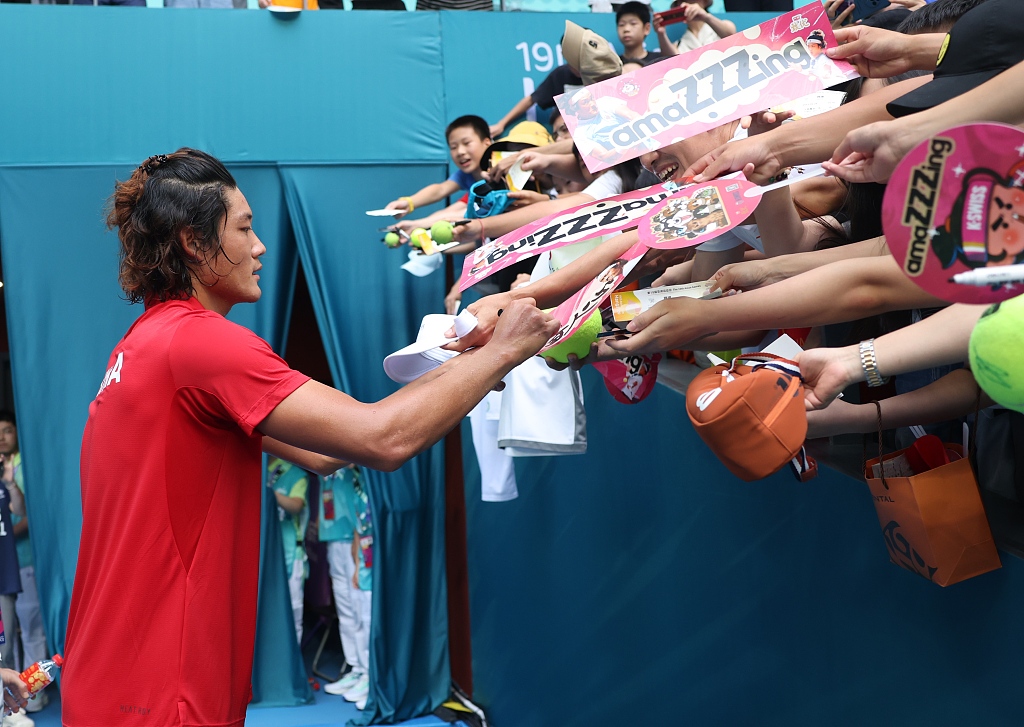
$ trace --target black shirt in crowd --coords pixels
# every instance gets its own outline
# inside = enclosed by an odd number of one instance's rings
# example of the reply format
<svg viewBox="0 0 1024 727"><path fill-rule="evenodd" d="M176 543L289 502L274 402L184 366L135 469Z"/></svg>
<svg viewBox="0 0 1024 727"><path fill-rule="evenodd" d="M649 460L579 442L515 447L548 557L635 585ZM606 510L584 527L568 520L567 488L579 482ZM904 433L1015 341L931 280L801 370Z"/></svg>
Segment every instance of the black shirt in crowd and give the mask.
<svg viewBox="0 0 1024 727"><path fill-rule="evenodd" d="M582 79L572 71L568 64L564 64L555 68L541 83L531 95L534 102L542 109L551 109L555 106L554 98L564 93L580 88L584 85Z"/></svg>

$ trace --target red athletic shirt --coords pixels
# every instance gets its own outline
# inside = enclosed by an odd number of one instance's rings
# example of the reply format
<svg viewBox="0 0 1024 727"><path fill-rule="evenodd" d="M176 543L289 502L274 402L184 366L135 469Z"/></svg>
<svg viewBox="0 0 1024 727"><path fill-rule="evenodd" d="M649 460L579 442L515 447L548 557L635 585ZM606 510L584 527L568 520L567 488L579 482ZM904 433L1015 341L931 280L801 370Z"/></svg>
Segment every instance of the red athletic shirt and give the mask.
<svg viewBox="0 0 1024 727"><path fill-rule="evenodd" d="M242 727L250 693L256 619L261 500L261 435L254 427L309 378L289 368L259 336L190 300L152 304L113 350L100 390L90 406L81 455L83 527L69 620L62 684L63 724L67 727L138 725L146 727Z"/></svg>

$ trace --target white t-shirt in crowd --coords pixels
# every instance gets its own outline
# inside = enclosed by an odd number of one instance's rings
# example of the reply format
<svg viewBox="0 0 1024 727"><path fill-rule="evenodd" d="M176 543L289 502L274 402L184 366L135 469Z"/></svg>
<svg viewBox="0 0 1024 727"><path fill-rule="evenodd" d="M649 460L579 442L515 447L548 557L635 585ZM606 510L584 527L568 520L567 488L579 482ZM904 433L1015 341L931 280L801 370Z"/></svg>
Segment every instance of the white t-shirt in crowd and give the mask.
<svg viewBox="0 0 1024 727"><path fill-rule="evenodd" d="M713 30L709 24L704 23L697 33L693 33L692 29L689 26L686 31L677 44L677 48L680 53L684 53L713 43L721 39L719 35Z"/></svg>
<svg viewBox="0 0 1024 727"><path fill-rule="evenodd" d="M596 201L621 194L623 191L623 182L617 171L613 169L609 169L587 186L581 193L590 196Z"/></svg>

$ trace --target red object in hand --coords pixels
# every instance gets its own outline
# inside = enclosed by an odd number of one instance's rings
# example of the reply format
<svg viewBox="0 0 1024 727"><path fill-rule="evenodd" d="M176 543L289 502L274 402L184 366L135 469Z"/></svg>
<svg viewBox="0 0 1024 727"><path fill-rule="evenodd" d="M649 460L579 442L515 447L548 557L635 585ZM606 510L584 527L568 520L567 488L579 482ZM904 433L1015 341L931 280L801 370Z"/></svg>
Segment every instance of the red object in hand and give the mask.
<svg viewBox="0 0 1024 727"><path fill-rule="evenodd" d="M663 25L668 25L681 23L686 21L686 7L677 7L665 11L661 11L654 14L656 18L660 19Z"/></svg>
<svg viewBox="0 0 1024 727"><path fill-rule="evenodd" d="M19 675L31 694L36 695L55 680L57 671L64 664L61 655L55 655L52 660L44 659L30 666Z"/></svg>
<svg viewBox="0 0 1024 727"><path fill-rule="evenodd" d="M917 439L905 452L906 460L915 474L919 474L949 463L949 457L943 441L937 435L927 435Z"/></svg>

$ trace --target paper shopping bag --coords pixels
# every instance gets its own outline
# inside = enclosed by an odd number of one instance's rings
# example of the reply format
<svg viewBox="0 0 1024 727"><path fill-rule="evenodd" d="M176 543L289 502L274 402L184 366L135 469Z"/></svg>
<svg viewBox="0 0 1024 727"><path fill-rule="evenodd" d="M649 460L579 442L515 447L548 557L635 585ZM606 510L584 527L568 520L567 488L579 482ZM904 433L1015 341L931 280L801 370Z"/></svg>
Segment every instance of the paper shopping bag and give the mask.
<svg viewBox="0 0 1024 727"><path fill-rule="evenodd" d="M915 475L908 465L903 450L865 462L865 477L873 498L882 531L892 562L941 586L946 586L1000 568L1001 565L970 462L959 445L946 444L951 462Z"/></svg>

